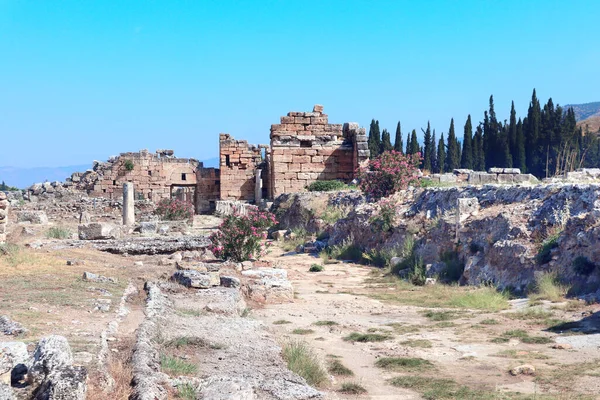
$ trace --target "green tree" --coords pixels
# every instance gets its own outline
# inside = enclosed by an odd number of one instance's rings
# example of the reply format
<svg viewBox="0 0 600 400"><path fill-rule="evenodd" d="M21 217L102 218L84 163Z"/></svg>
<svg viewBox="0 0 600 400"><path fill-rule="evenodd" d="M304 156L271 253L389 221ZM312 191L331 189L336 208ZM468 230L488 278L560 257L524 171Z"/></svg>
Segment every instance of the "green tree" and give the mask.
<svg viewBox="0 0 600 400"><path fill-rule="evenodd" d="M401 130L401 125L398 121L395 135L394 150L398 152L403 153L403 142Z"/></svg>
<svg viewBox="0 0 600 400"><path fill-rule="evenodd" d="M432 140L430 123L428 120L427 129L423 131L424 135L423 154L423 169L428 171L432 171L431 156L431 149L432 151L431 140Z"/></svg>
<svg viewBox="0 0 600 400"><path fill-rule="evenodd" d="M526 159L527 171L537 176L542 176L543 167L542 164L542 151L539 145L541 118L541 109L539 101L536 94L536 90L534 88L531 101L529 105L527 117L523 124L525 140Z"/></svg>
<svg viewBox="0 0 600 400"><path fill-rule="evenodd" d="M516 148L513 154L514 159L513 162L513 166L520 168L523 173L527 170L526 163L525 140L523 132L523 124L520 117L516 125Z"/></svg>
<svg viewBox="0 0 600 400"><path fill-rule="evenodd" d="M0 191L7 191L8 189L8 188L4 181L2 181L2 183L0 185Z"/></svg>
<svg viewBox="0 0 600 400"><path fill-rule="evenodd" d="M439 167L437 161L437 149L436 142L437 144L435 130L434 128L431 143L431 148L430 161L432 170L431 171L435 173L439 173Z"/></svg>
<svg viewBox="0 0 600 400"><path fill-rule="evenodd" d="M459 144L456 137L453 118L452 117L447 140L446 168L445 168L447 172L451 172L455 169L460 167L460 151Z"/></svg>
<svg viewBox="0 0 600 400"><path fill-rule="evenodd" d="M477 171L485 171L485 156L483 140L483 128L482 124L479 124L476 129L476 132L473 139L473 169Z"/></svg>
<svg viewBox="0 0 600 400"><path fill-rule="evenodd" d="M420 149L417 137L416 130L413 129L411 135L410 145L411 147L411 153L409 154L416 154L420 152Z"/></svg>
<svg viewBox="0 0 600 400"><path fill-rule="evenodd" d="M368 138L368 145L370 152L370 157L373 158L377 157L380 153L381 138L380 133L379 126L379 122L373 119L372 120L370 126Z"/></svg>
<svg viewBox="0 0 600 400"><path fill-rule="evenodd" d="M517 136L517 126L516 113L514 105L514 101L512 101L511 106L509 127L508 131L509 137L508 137L510 152L512 158L512 162L513 166L517 166L518 164L516 160L518 151Z"/></svg>
<svg viewBox="0 0 600 400"><path fill-rule="evenodd" d="M382 135L382 139L380 147L380 153L393 150L393 147L391 143L391 138L390 133L386 130L388 129L383 129Z"/></svg>
<svg viewBox="0 0 600 400"><path fill-rule="evenodd" d="M461 161L461 168L469 169L473 169L473 161L472 130L472 126L471 117L469 114L464 127L463 144L462 154Z"/></svg>
<svg viewBox="0 0 600 400"><path fill-rule="evenodd" d="M438 143L437 156L437 162L440 174L445 172L446 164L446 154L444 137L443 132Z"/></svg>

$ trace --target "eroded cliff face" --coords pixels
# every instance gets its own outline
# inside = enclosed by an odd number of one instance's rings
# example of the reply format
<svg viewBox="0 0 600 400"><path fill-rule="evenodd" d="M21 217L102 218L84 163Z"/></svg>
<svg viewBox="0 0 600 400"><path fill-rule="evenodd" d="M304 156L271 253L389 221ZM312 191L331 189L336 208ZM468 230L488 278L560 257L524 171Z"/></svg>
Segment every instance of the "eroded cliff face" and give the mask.
<svg viewBox="0 0 600 400"><path fill-rule="evenodd" d="M352 243L366 251L376 249L397 253L408 236L415 240L415 251L428 266L430 276L438 273L444 268L443 257L453 253L465 267L459 282L471 285L490 284L523 292L535 282L536 276L545 272L556 272L559 278L573 286L573 290L580 293L593 293L599 290L600 276L600 184L551 184L549 185L523 186L489 185L481 187L464 187L417 189L408 189L376 203L368 203L354 192L341 193L289 195L284 201L294 207L280 208L282 228L305 226L309 232L325 231L329 233L329 246ZM323 222L320 212L345 205L346 214L337 221ZM394 210L391 224L382 229L382 216L391 206ZM318 196L321 207L313 207L314 199Z"/></svg>

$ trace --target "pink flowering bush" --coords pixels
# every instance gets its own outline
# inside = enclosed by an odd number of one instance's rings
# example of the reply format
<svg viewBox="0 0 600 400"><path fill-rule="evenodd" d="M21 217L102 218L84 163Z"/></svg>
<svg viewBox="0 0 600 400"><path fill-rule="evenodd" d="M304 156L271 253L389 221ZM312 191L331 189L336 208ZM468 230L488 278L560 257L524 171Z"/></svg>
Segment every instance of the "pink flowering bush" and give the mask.
<svg viewBox="0 0 600 400"><path fill-rule="evenodd" d="M191 219L194 214L194 205L190 202L184 201L173 198L169 199L162 199L159 203L154 213L161 217L162 220L184 220Z"/></svg>
<svg viewBox="0 0 600 400"><path fill-rule="evenodd" d="M391 150L383 153L376 158L370 160L367 166L360 168L358 172L359 186L362 191L369 197L376 199L388 196L400 190L407 188L409 185L418 183L418 168L421 158L420 153L409 155L404 155L399 152Z"/></svg>
<svg viewBox="0 0 600 400"><path fill-rule="evenodd" d="M210 237L211 245L209 248L218 258L232 260L238 262L245 261L254 258L258 259L266 253L268 246L266 242L267 234L267 229L277 223L273 213L261 211L250 211L247 216L239 215L235 214L226 216L220 226L218 231L214 232Z"/></svg>

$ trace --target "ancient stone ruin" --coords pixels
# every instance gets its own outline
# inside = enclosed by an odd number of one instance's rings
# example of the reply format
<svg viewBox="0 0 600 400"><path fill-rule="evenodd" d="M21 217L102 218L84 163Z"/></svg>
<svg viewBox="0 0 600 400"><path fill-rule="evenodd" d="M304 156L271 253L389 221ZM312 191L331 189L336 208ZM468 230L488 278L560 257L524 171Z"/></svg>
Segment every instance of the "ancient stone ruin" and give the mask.
<svg viewBox="0 0 600 400"><path fill-rule="evenodd" d="M6 226L8 218L8 209L9 205L6 194L0 191L0 243L4 243L6 239Z"/></svg>
<svg viewBox="0 0 600 400"><path fill-rule="evenodd" d="M270 144L252 145L244 140L238 140L226 133L220 134L220 168L207 168L195 159L177 158L172 150L158 150L153 154L146 150L123 153L104 162L95 161L92 169L82 173L75 173L63 184L56 182L33 185L29 190L29 200L46 193L52 194L69 188L86 193L89 197L122 200L124 183L133 183L135 188L134 201L146 200L157 204L162 199L174 197L194 203L196 214L215 211L217 201L239 201L258 204L264 199L273 199L280 194L305 191L308 185L319 180L339 180L350 183L355 177L355 171L369 156L366 132L357 123L331 124L321 105L315 105L312 112L291 112L280 118L280 123L271 125L270 132Z"/></svg>

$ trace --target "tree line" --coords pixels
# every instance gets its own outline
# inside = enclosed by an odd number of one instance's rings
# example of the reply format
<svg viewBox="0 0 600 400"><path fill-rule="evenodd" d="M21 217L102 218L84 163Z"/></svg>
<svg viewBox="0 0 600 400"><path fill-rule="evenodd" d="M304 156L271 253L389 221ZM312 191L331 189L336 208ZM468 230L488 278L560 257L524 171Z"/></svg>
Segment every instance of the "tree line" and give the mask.
<svg viewBox="0 0 600 400"><path fill-rule="evenodd" d="M462 142L457 139L454 121L452 117L446 137L443 132L437 139L435 129L432 130L429 121L426 129L421 129L423 133L423 143L419 143L415 128L407 136L404 144L400 121L397 123L394 144L392 145L390 132L386 129L380 132L379 121L373 119L370 125L368 143L372 156L393 150L407 154L420 153L422 157L421 168L434 173L451 172L455 169L462 168L483 171L491 167L518 168L524 173L530 173L540 178L557 175L583 167L600 167L600 142L597 133L592 133L577 126L573 108L563 109L559 104L555 106L551 97L542 107L534 89L526 117L517 117L513 100L508 120L499 121L496 115L493 94L489 100L489 106L483 115L483 121L479 122L473 131L472 115L468 115L464 126Z"/></svg>

